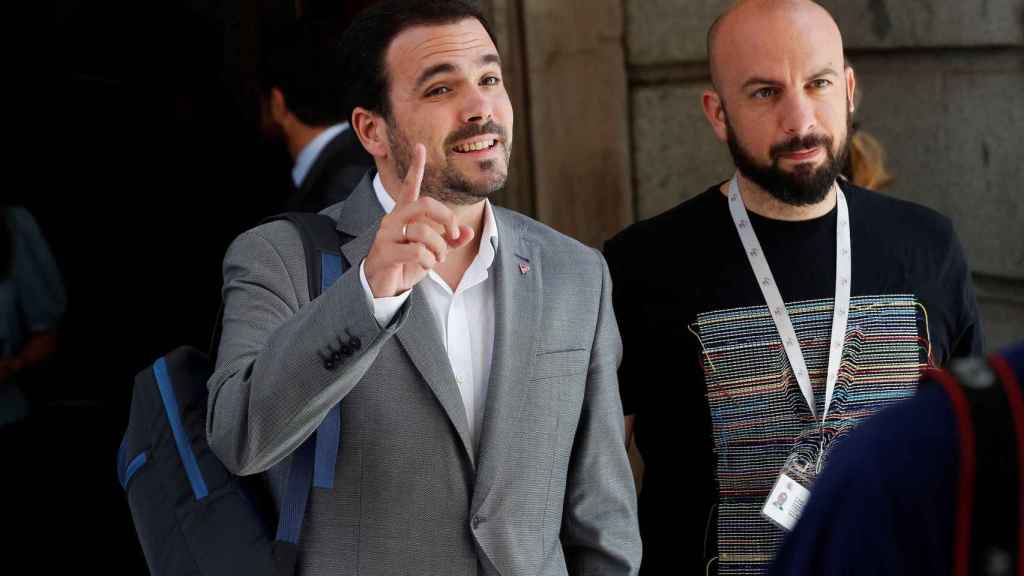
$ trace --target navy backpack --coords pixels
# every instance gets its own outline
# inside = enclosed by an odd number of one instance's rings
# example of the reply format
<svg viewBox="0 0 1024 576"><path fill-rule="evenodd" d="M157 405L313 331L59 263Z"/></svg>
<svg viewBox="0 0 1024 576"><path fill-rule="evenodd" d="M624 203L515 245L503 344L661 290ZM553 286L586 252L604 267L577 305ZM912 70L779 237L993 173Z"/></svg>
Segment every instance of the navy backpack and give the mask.
<svg viewBox="0 0 1024 576"><path fill-rule="evenodd" d="M220 329L219 317L209 356L192 347L179 347L136 375L128 425L118 453L117 471L150 572L155 576L246 574L254 576L289 576L295 573L298 542L308 496L312 488L332 489L334 470L340 442L340 408L336 405L318 429L293 455L285 492L279 510L275 510L259 477L239 477L230 473L212 452L206 440L207 382L213 372ZM287 213L267 220L287 220L299 229L305 249L311 300L324 291L342 274L341 239L331 218L317 214Z"/></svg>

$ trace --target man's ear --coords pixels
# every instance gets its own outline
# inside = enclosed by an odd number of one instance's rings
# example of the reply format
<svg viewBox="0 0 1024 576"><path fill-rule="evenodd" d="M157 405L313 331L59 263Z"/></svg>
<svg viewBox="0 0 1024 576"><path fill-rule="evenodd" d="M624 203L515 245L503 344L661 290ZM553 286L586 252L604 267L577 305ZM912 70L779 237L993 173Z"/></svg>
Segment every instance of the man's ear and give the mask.
<svg viewBox="0 0 1024 576"><path fill-rule="evenodd" d="M727 135L726 114L724 106L724 101L714 88L703 91L702 100L702 106L704 113L716 136L721 142L727 142Z"/></svg>
<svg viewBox="0 0 1024 576"><path fill-rule="evenodd" d="M270 91L268 106L268 110L270 119L272 121L282 128L286 126L292 114L288 107L283 93L280 88L273 86Z"/></svg>
<svg viewBox="0 0 1024 576"><path fill-rule="evenodd" d="M848 109L851 114L855 111L856 105L856 80L854 70L850 65L845 68L845 72L847 87L847 91Z"/></svg>
<svg viewBox="0 0 1024 576"><path fill-rule="evenodd" d="M350 125L366 151L376 159L382 160L388 157L390 150L387 123L381 115L360 107L356 107L351 114Z"/></svg>

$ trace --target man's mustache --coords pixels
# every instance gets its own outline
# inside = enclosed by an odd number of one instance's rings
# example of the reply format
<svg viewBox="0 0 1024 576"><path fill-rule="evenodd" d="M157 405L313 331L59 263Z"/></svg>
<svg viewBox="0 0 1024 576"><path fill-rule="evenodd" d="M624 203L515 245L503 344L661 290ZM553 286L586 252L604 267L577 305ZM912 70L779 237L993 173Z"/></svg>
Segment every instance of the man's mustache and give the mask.
<svg viewBox="0 0 1024 576"><path fill-rule="evenodd" d="M771 147L769 151L769 155L773 160L777 160L779 156L788 153L814 148L820 146L831 152L832 148L833 139L828 136L817 134L809 134L802 137L795 136L781 143L776 144Z"/></svg>
<svg viewBox="0 0 1024 576"><path fill-rule="evenodd" d="M494 134L498 136L502 142L507 143L507 133L504 127L491 120L482 125L476 124L469 124L459 129L452 133L445 140L446 148L450 148L460 141L477 136L487 134Z"/></svg>

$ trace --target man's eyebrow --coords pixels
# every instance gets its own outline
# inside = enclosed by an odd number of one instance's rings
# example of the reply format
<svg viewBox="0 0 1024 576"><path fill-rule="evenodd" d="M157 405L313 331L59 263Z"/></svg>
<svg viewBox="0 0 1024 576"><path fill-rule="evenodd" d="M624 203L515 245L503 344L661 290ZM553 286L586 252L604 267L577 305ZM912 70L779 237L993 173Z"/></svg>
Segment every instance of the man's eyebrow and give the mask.
<svg viewBox="0 0 1024 576"><path fill-rule="evenodd" d="M780 81L761 77L752 77L743 84L741 88L744 89L756 85L778 86L784 83ZM830 66L826 66L810 76L810 78L819 78L825 76L834 76L838 77L839 73L835 69Z"/></svg>
<svg viewBox="0 0 1024 576"><path fill-rule="evenodd" d="M435 76L456 71L456 67L450 63L444 62L428 67L419 77L416 83L416 88L418 88Z"/></svg>
<svg viewBox="0 0 1024 576"><path fill-rule="evenodd" d="M817 72L811 75L810 78L818 78L824 76L834 76L838 77L839 73L835 69L830 66L826 66Z"/></svg>
<svg viewBox="0 0 1024 576"><path fill-rule="evenodd" d="M783 83L781 81L759 77L752 77L743 84L741 88L744 89L754 85L780 85Z"/></svg>
<svg viewBox="0 0 1024 576"><path fill-rule="evenodd" d="M415 85L417 89L434 77L443 74L457 71L457 67L453 64L449 62L442 62L429 67L421 73ZM496 53L488 53L481 57L479 61L481 65L496 64L500 67L501 63L500 56Z"/></svg>

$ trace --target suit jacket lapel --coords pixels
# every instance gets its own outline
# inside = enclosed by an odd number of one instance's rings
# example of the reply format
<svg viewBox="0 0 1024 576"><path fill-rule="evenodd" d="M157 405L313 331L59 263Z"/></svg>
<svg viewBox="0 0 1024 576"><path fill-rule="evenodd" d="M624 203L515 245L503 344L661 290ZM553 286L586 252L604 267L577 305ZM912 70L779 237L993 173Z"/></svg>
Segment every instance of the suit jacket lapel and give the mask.
<svg viewBox="0 0 1024 576"><path fill-rule="evenodd" d="M408 302L408 315L396 336L415 366L427 383L455 428L470 462L475 464L475 455L470 441L468 420L459 390L444 347L441 333L420 286L415 286ZM338 229L354 238L342 246L342 252L350 267L357 267L368 254L384 214L372 185L375 172L371 170L341 206L338 216Z"/></svg>
<svg viewBox="0 0 1024 576"><path fill-rule="evenodd" d="M468 420L462 398L446 352L442 344L442 335L436 320L431 313L428 304L420 286L415 286L410 296L408 316L396 336L438 400L452 423L461 441L466 454L474 465L476 460L472 443L470 440Z"/></svg>
<svg viewBox="0 0 1024 576"><path fill-rule="evenodd" d="M495 208L494 212L499 234L498 249L492 270L495 275L495 333L492 366L481 434L478 472L471 509L474 514L487 497L504 461L509 444L514 440L521 407L528 391L529 380L535 358L542 305L542 264L539 252L520 229L516 229L509 215L503 209Z"/></svg>
<svg viewBox="0 0 1024 576"><path fill-rule="evenodd" d="M344 203L326 210L325 213L336 217L338 230L345 235L350 236L351 240L342 245L341 251L347 262L349 268L356 268L367 255L372 245L381 220L385 213L376 197L372 182L376 172L371 170L363 178Z"/></svg>

